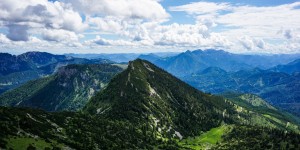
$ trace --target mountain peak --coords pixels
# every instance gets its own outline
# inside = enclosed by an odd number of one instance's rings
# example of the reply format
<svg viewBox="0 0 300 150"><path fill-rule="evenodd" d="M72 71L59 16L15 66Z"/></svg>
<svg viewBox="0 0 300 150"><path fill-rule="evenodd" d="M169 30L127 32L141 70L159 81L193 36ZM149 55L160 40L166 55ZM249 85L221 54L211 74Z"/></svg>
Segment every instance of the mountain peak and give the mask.
<svg viewBox="0 0 300 150"><path fill-rule="evenodd" d="M141 59L137 58L139 59L133 60L135 61L130 61L129 63L129 67L127 67L131 70L140 69L145 70L145 69L151 72L155 72L154 71L150 66L154 65L148 61Z"/></svg>
<svg viewBox="0 0 300 150"><path fill-rule="evenodd" d="M137 125L146 124L149 126L161 128L156 132L166 133L166 135L173 134L179 138L190 135L198 134L202 131L207 130L212 127L218 126L226 116L222 115L224 108L220 108L213 103L217 103L227 107L231 107L222 100L213 99L209 96L197 90L183 82L149 62L141 59L137 59L128 63L130 64L127 69L112 79L107 88L101 91L92 98L84 110L89 113L119 120L124 120L137 123ZM207 118L216 118L214 119L205 119Z"/></svg>

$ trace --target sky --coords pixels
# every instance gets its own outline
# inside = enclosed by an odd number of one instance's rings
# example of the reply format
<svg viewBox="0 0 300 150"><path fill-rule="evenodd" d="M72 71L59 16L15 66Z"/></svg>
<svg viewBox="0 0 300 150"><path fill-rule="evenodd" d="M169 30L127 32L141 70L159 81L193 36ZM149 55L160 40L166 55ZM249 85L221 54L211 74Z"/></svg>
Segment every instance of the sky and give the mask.
<svg viewBox="0 0 300 150"><path fill-rule="evenodd" d="M229 0L225 1L217 0L198 1L192 0L50 0L0 0L0 52L6 52L14 54L18 54L30 51L43 51L60 54L65 53L132 53L166 52L181 52L186 50L207 49L223 50L235 53L266 53L270 54L285 53L291 54L296 53L300 53L300 1L284 0Z"/></svg>

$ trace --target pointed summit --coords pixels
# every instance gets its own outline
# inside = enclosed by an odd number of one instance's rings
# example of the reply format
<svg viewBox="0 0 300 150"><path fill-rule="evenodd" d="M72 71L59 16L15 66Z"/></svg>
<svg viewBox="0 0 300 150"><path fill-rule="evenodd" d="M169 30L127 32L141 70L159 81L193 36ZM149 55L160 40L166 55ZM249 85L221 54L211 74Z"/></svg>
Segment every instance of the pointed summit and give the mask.
<svg viewBox="0 0 300 150"><path fill-rule="evenodd" d="M220 125L221 122L226 121L231 122L223 112L227 108L232 107L222 99L218 99L205 94L195 89L147 61L137 59L137 60L130 62L128 68L113 79L112 79L107 88L99 93L91 99L85 110L93 114L98 114L110 118L125 120L139 124L150 123L150 126L156 126L161 133L166 133L171 132L180 138L183 136L198 135L201 131L205 131L211 128Z"/></svg>
<svg viewBox="0 0 300 150"><path fill-rule="evenodd" d="M155 132L161 136L167 138L174 137L181 138L189 136L200 135L201 132L210 130L212 128L217 127L224 123L231 124L249 123L249 118L260 118L264 117L254 113L250 115L245 111L238 111L239 106L224 98L206 94L190 86L149 62L139 59L129 62L129 65L127 69L113 78L106 88L95 95L83 110L94 115L99 115L105 118L116 120L128 121L143 129L155 129ZM259 123L250 122L250 123L263 125L264 123L259 122Z"/></svg>

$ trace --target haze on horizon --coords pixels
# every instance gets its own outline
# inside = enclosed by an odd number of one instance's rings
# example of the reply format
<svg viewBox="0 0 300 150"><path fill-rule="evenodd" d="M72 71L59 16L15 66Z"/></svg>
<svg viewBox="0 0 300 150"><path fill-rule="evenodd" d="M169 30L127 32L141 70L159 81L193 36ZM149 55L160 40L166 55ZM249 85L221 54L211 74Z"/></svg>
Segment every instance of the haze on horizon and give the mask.
<svg viewBox="0 0 300 150"><path fill-rule="evenodd" d="M23 53L27 51L44 51L52 53L136 53L163 52L181 52L186 50L203 49L220 49L235 53L300 53L300 2L291 0L281 1L283 0L265 1L254 0L250 2L245 0L230 0L224 1L216 0L198 1L188 0L182 1L164 0L50 0L0 0L0 52L6 52L16 54Z"/></svg>

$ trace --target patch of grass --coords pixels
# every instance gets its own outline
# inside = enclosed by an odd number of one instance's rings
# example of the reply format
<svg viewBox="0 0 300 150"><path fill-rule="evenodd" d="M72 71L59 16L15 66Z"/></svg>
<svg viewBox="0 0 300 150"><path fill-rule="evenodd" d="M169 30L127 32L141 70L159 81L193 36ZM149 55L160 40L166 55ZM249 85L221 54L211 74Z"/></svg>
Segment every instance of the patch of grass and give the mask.
<svg viewBox="0 0 300 150"><path fill-rule="evenodd" d="M179 145L187 148L194 149L199 149L208 148L214 145L222 140L222 135L229 131L230 127L231 126L225 125L215 128L213 128L210 130L204 133L199 136L194 137L190 137L179 142Z"/></svg>
<svg viewBox="0 0 300 150"><path fill-rule="evenodd" d="M46 142L45 140L37 138L37 139L25 137L12 137L7 140L8 143L7 148L8 149L10 149L11 148L15 150L26 150L29 145L31 145L37 149L37 150L44 149L48 147L48 148L59 147L60 147L61 149L62 145L58 145L56 142L52 141Z"/></svg>

